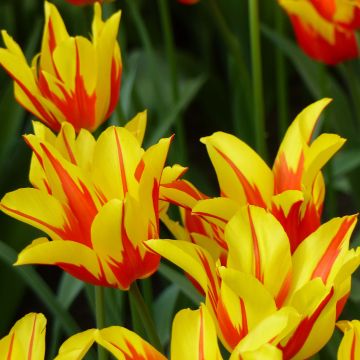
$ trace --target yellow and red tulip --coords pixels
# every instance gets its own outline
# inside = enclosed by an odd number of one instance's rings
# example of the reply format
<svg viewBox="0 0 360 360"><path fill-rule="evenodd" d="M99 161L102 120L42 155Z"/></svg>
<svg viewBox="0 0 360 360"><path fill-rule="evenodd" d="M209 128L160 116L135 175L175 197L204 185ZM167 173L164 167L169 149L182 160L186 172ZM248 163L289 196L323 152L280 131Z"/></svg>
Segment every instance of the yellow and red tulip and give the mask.
<svg viewBox="0 0 360 360"><path fill-rule="evenodd" d="M96 141L88 131L82 129L77 138L73 126L64 122L61 130L57 137L39 123L35 126L37 134L24 136L26 141L33 151L30 179L34 188L19 189L4 196L1 203L1 209L9 215L38 228L46 233L52 239L39 238L21 252L17 261L17 265L33 263L57 265L79 279L94 284L128 289L134 280L150 276L158 268L159 256L147 250L142 243L146 240L159 238L159 204L158 194L161 177L171 139L163 139L145 151L141 147L141 143L146 119L144 114L140 114L126 128L110 127L103 132Z"/></svg>
<svg viewBox="0 0 360 360"><path fill-rule="evenodd" d="M312 135L321 113L331 100L323 99L309 106L298 115L289 128L280 147L271 170L257 153L235 136L221 132L218 132L201 140L206 146L217 175L220 189L221 198L208 199L204 196L200 198L193 195L195 191L189 185L184 186L184 180L177 180L161 188L161 198L179 205L184 208L192 209L192 216L201 220L205 220L213 226L206 234L196 231L210 239L218 237L217 243L226 253L227 247L226 242L222 238L222 232L226 224L241 206L248 204L256 205L270 210L281 223L288 236L292 253L307 236L319 227L322 212L325 190L321 169L337 150L344 144L345 140L334 134L322 134L312 142ZM194 231L189 227L189 233ZM208 239L209 244L214 242Z"/></svg>
<svg viewBox="0 0 360 360"><path fill-rule="evenodd" d="M349 239L356 222L356 216L336 218L322 225L305 239L291 255L288 237L281 224L272 214L261 207L251 205L244 207L233 217L225 228L225 240L229 247L226 267L221 267L206 250L197 245L188 242L165 240L147 242L147 246L176 264L198 282L206 296L206 302L212 315L216 321L220 339L229 350L235 349L237 345L268 317L273 316L282 309L291 308L300 315L300 319L285 338L279 339L275 345L282 351L284 359L306 358L318 352L328 341L334 328L336 320L342 309L350 290L351 274L360 264L360 248L355 251L349 249Z"/></svg>
<svg viewBox="0 0 360 360"><path fill-rule="evenodd" d="M344 335L339 347L337 356L338 360L355 360L360 358L360 320L354 320L352 321L339 321L337 324L338 328L339 328L343 331Z"/></svg>
<svg viewBox="0 0 360 360"><path fill-rule="evenodd" d="M360 27L360 16L359 1L333 0L278 0L280 5L284 8L289 15L299 44L306 54L315 59L331 65L354 58L358 56L358 48L355 35L355 29Z"/></svg>
<svg viewBox="0 0 360 360"><path fill-rule="evenodd" d="M106 21L102 20L101 7L98 3L94 5L94 17L92 25L92 37L91 41L81 36L71 37L68 33L62 19L55 6L45 1L45 13L46 19L40 54L35 57L30 67L22 51L18 45L6 32L2 31L5 48L0 48L0 64L14 80L14 86L15 96L18 102L48 126L55 131L59 131L62 123L66 121L71 123L77 132L82 128L93 131L111 115L116 105L119 95L122 66L119 46L117 40L117 36L120 18L120 12L113 15Z"/></svg>

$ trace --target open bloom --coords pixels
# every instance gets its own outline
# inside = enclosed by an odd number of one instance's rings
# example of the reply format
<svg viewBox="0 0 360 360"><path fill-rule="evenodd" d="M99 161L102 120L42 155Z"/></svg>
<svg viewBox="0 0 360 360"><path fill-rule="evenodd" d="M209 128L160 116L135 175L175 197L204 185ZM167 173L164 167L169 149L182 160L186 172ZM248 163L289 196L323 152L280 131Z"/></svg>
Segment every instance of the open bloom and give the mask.
<svg viewBox="0 0 360 360"><path fill-rule="evenodd" d="M224 345L232 352L251 332L267 323L269 318L281 320L282 329L277 336L269 337L269 343L281 350L284 359L302 359L310 357L321 349L331 337L336 320L344 305L350 290L351 275L360 263L360 247L356 250L349 250L350 237L356 222L356 216L336 218L322 225L302 241L293 254L291 253L289 239L280 222L268 211L258 206L248 205L240 209L233 217L225 228L225 240L229 246L226 266L222 267L206 250L199 245L184 241L174 240L146 241L148 246L162 256L179 266L197 282L205 294L207 304L219 330L219 336Z"/></svg>
<svg viewBox="0 0 360 360"><path fill-rule="evenodd" d="M304 51L311 57L327 64L333 65L346 60L354 58L358 56L358 49L354 30L360 26L360 11L359 7L360 3L358 0L351 1L343 0L279 0L279 4L284 8L289 15L299 44Z"/></svg>
<svg viewBox="0 0 360 360"><path fill-rule="evenodd" d="M320 226L325 190L321 169L339 148L344 144L345 140L335 134L322 134L315 139L311 139L321 113L330 100L324 99L309 106L300 113L289 127L280 146L272 170L257 153L241 140L232 135L221 132L217 132L210 136L200 139L206 146L218 179L221 197L209 198L197 191L193 185L180 179L164 184L161 189L161 198L187 209L191 215L184 218L185 231L191 234L191 241L204 246L211 253L226 258L227 244L223 236L224 227L234 214L243 206L247 204L256 205L269 210L280 221L288 236L292 254L305 238ZM177 238L184 239L178 226L165 217L164 221L174 233Z"/></svg>
<svg viewBox="0 0 360 360"><path fill-rule="evenodd" d="M29 179L35 188L19 189L4 196L1 203L1 209L9 215L43 230L52 239L42 238L36 240L19 254L17 265L33 263L57 265L77 278L93 284L128 289L134 280L150 276L158 268L159 256L147 250L143 244L144 240L159 238L159 215L158 196L160 181L171 138L163 139L146 151L140 148L145 128L146 115L142 112L124 128L118 127L110 127L103 132L96 141L87 130L81 130L76 138L73 126L64 122L57 137L43 125L39 123L35 124L35 135L26 135L25 140L34 152Z"/></svg>
<svg viewBox="0 0 360 360"><path fill-rule="evenodd" d="M360 320L354 320L352 321L338 321L337 326L343 331L344 335L339 347L338 352L338 360L354 360L360 358Z"/></svg>
<svg viewBox="0 0 360 360"><path fill-rule="evenodd" d="M120 18L119 12L111 16L107 21L103 22L101 18L101 5L95 4L94 8L94 17L92 25L92 41L80 36L72 37L68 34L62 19L55 6L45 1L45 13L46 19L40 55L35 56L30 67L22 51L18 45L6 32L2 31L5 48L0 48L0 64L14 80L15 97L20 104L55 131L60 131L62 121L66 121L71 123L77 132L82 128L93 131L112 114L117 102L119 95L122 66L117 36Z"/></svg>

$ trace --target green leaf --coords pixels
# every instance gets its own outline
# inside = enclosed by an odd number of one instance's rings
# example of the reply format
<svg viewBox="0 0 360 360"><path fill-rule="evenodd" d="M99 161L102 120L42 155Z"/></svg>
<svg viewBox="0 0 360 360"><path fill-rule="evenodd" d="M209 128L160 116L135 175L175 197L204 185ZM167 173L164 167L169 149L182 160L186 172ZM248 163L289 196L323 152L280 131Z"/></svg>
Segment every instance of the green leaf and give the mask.
<svg viewBox="0 0 360 360"><path fill-rule="evenodd" d="M177 286L184 294L188 296L188 298L192 300L194 304L199 305L202 300L203 302L203 297L199 294L195 288L187 278L182 274L179 271L175 270L168 265L162 263L159 268L159 273L164 277Z"/></svg>
<svg viewBox="0 0 360 360"><path fill-rule="evenodd" d="M204 84L206 79L206 76L202 74L195 78L190 80L186 81L180 89L180 93L179 100L174 106L171 112L163 119L162 118L160 124L154 131L150 139L149 144L153 144L157 142L161 138L165 135L174 124L177 118L184 109L186 109L190 103L194 98Z"/></svg>
<svg viewBox="0 0 360 360"><path fill-rule="evenodd" d="M156 327L162 344L164 346L168 343L170 339L171 329L175 307L178 297L180 290L177 284L172 284L165 289L161 293L156 300L153 305L153 309L155 320Z"/></svg>
<svg viewBox="0 0 360 360"><path fill-rule="evenodd" d="M34 292L49 310L60 322L65 331L68 335L72 335L80 330L74 319L71 316L65 309L42 278L40 277L32 266L15 266L13 269L21 278ZM0 259L10 267L15 262L16 254L8 245L0 241Z"/></svg>

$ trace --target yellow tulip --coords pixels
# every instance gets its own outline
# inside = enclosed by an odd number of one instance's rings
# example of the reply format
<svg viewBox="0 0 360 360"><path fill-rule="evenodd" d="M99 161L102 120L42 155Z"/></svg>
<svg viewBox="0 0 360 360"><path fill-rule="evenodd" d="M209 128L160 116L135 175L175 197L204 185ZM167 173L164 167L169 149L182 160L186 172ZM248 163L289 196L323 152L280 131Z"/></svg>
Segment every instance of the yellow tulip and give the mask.
<svg viewBox="0 0 360 360"><path fill-rule="evenodd" d="M5 195L1 202L1 210L11 216L38 228L46 233L52 241L46 238L37 239L20 253L16 265L35 263L57 265L74 276L89 283L126 289L137 279L146 278L156 271L159 263L159 256L149 251L143 244L145 240L159 238L159 186L171 138L163 139L145 151L141 146L147 116L143 112L125 127L110 127L103 132L96 141L88 131L82 129L77 137L73 127L68 123L63 123L60 133L56 136L39 123L35 124L35 135L26 135L25 140L34 152L29 178L34 188L19 189Z"/></svg>
<svg viewBox="0 0 360 360"><path fill-rule="evenodd" d="M55 131L59 131L62 123L66 121L71 123L78 133L82 127L93 131L111 115L118 101L122 69L121 57L117 37L120 18L120 12L112 15L105 23L102 19L101 7L98 3L94 5L94 17L92 25L92 37L91 41L81 36L70 37L60 15L53 4L45 2L45 14L46 18L40 53L34 58L30 67L19 45L8 35L6 31L1 31L6 48L0 48L0 64L14 80L15 97L20 104Z"/></svg>

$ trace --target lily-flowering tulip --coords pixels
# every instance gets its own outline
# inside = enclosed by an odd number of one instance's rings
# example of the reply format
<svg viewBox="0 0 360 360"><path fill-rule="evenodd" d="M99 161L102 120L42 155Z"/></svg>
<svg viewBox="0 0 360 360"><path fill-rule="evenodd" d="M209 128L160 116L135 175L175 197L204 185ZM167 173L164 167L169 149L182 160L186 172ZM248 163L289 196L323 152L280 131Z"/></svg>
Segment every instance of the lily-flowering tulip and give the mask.
<svg viewBox="0 0 360 360"><path fill-rule="evenodd" d="M338 360L354 360L360 358L360 320L354 320L352 321L339 321L337 324L338 328L339 328L343 331L344 335L339 347L338 352Z"/></svg>
<svg viewBox="0 0 360 360"><path fill-rule="evenodd" d="M206 146L217 175L221 197L208 199L205 195L199 196L192 185L183 180L176 180L161 187L161 198L192 211L192 223L197 219L205 220L213 225L210 230L216 233L207 238L220 238L215 242L219 252L227 250L227 244L221 237L226 224L241 206L248 204L256 205L270 210L283 226L289 238L292 254L303 240L320 226L325 190L321 169L339 148L344 144L345 140L335 134L322 134L313 141L312 136L321 113L331 100L323 99L309 106L300 113L289 127L281 144L272 169L263 161L259 155L246 144L234 136L222 132L218 132L201 140ZM199 231L199 225L196 229L188 228L187 232L207 235ZM214 246L214 241L208 240L209 248ZM202 244L206 243L205 239Z"/></svg>
<svg viewBox="0 0 360 360"><path fill-rule="evenodd" d="M140 147L145 128L146 114L140 114L124 128L118 127L110 127L103 132L96 141L87 130L81 130L77 137L71 124L63 123L60 133L56 136L40 123L35 124L35 135L26 135L25 140L34 152L30 173L30 180L34 188L19 189L5 195L1 202L1 209L9 215L38 228L46 233L52 241L45 238L37 239L20 253L16 264L47 264L56 265L78 278L92 284L128 289L133 281L150 276L158 268L159 256L147 250L142 243L146 240L159 238L159 201L158 196L160 181L171 138L163 139L145 151Z"/></svg>
<svg viewBox="0 0 360 360"><path fill-rule="evenodd" d="M286 314L283 327L287 332L286 336L269 337L269 342L280 350L284 359L305 358L312 356L324 346L331 336L336 320L342 309L350 291L350 276L360 263L360 247L356 250L349 250L349 240L356 222L356 216L332 219L305 238L292 255L288 237L281 224L270 212L258 206L248 205L239 210L233 217L225 228L225 240L229 247L226 267L221 267L206 250L198 245L186 241L172 240L146 241L147 246L183 269L200 285L206 297L206 302L217 325L219 336L225 346L231 351L249 334L271 316L277 319L281 310Z"/></svg>
<svg viewBox="0 0 360 360"><path fill-rule="evenodd" d="M335 0L279 0L279 4L284 8L289 15L299 44L306 54L315 59L328 64L333 65L346 60L354 58L358 56L358 49L354 30L360 27L360 16L359 1Z"/></svg>
<svg viewBox="0 0 360 360"><path fill-rule="evenodd" d="M15 96L18 102L48 126L55 131L59 131L62 123L66 121L71 123L77 132L82 128L93 131L111 115L116 105L119 95L122 66L119 46L117 40L117 36L120 18L120 12L113 15L105 22L101 18L101 5L95 4L94 8L94 17L92 25L92 37L91 41L81 36L71 37L68 33L62 19L55 6L45 1L45 13L46 19L40 54L35 57L29 66L22 51L16 42L4 31L2 32L5 48L0 48L0 64L14 80L14 86Z"/></svg>

